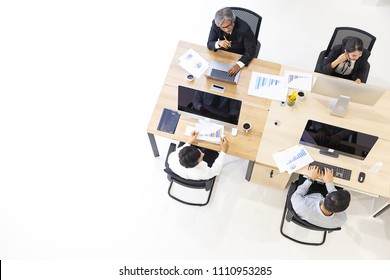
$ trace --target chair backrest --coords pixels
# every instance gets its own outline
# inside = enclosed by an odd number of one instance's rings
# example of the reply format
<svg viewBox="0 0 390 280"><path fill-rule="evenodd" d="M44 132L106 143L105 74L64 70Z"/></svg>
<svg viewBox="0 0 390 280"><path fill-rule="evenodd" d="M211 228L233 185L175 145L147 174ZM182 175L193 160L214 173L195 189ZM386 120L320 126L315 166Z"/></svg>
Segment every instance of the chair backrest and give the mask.
<svg viewBox="0 0 390 280"><path fill-rule="evenodd" d="M171 169L167 168L163 169L168 175L168 180L172 180L177 183L181 184L183 186L191 188L200 189L206 189L206 190L210 189L213 183L214 183L215 177L212 178L207 180L195 180L185 179L174 173Z"/></svg>
<svg viewBox="0 0 390 280"><path fill-rule="evenodd" d="M299 185L303 183L306 179L301 175L300 175L299 179L291 184L291 185L288 191L287 198L286 202L288 211L292 214L292 221L297 224L308 229L318 231L334 231L341 230L341 227L333 228L326 228L315 225L310 223L305 220L300 218L293 208L291 201L291 197L296 190Z"/></svg>
<svg viewBox="0 0 390 280"><path fill-rule="evenodd" d="M169 181L173 181L180 184L180 185L191 188L203 189L210 190L210 189L213 185L216 177L206 180L195 180L185 179L181 177L172 171L169 167L168 160L169 156L172 152L176 150L176 144L172 143L171 143L169 148L165 162L165 167L164 171L167 173Z"/></svg>
<svg viewBox="0 0 390 280"><path fill-rule="evenodd" d="M230 7L236 16L248 23L248 24L251 28L254 34L256 39L258 39L259 32L262 19L262 17L256 13L250 10L244 8L238 7Z"/></svg>
<svg viewBox="0 0 390 280"><path fill-rule="evenodd" d="M341 44L343 39L347 36L352 36L360 38L363 42L363 47L369 51L371 52L371 51L376 40L376 37L369 33L363 30L357 28L349 27L336 27L329 43L325 53L325 57L327 56L333 46Z"/></svg>
<svg viewBox="0 0 390 280"><path fill-rule="evenodd" d="M170 183L168 190L168 195L175 200L188 205L197 206L204 206L208 204L210 200L213 188L216 178L216 176L207 180L195 180L185 179L181 177L172 171L169 167L168 158L171 153L176 150L176 144L172 143L171 142L165 162L165 167L164 171L167 173L167 177ZM194 201L187 197L181 195L173 190L174 183L182 186L186 188L196 189L200 190L196 192L203 192L205 195L201 201Z"/></svg>

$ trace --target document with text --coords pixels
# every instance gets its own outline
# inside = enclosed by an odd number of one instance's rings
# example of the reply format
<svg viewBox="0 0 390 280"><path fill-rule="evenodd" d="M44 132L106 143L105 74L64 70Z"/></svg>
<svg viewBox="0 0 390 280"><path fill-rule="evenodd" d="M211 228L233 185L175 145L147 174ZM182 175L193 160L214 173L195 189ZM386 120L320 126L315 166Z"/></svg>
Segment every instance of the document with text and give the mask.
<svg viewBox="0 0 390 280"><path fill-rule="evenodd" d="M310 73L296 72L290 71L286 71L285 74L285 83L288 88L289 88L306 91L310 92L312 87L312 74Z"/></svg>
<svg viewBox="0 0 390 280"><path fill-rule="evenodd" d="M252 72L252 74L249 86L248 93L249 95L281 101L286 101L286 99L288 88L284 84L283 77L262 73L256 72Z"/></svg>
<svg viewBox="0 0 390 280"><path fill-rule="evenodd" d="M179 61L180 59L179 65L188 72L198 78L204 73L209 66L209 63L195 51L193 49L189 49L186 53L179 58Z"/></svg>
<svg viewBox="0 0 390 280"><path fill-rule="evenodd" d="M292 147L280 152L273 154L273 157L281 173L286 171L290 174L314 161L303 145L299 145L295 145L297 146Z"/></svg>

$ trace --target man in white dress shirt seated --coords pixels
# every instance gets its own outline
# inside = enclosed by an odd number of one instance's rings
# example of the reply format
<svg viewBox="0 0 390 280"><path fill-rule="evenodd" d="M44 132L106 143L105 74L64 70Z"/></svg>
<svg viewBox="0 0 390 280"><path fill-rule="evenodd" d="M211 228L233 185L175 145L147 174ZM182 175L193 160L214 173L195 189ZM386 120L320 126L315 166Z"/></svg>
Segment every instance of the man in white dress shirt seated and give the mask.
<svg viewBox="0 0 390 280"><path fill-rule="evenodd" d="M179 176L185 179L198 180L206 180L211 178L220 174L223 166L223 162L229 145L226 137L221 138L220 152L218 152L198 147L191 145L196 139L199 132L193 131L190 137L184 145L180 147L174 152L171 153L168 159L168 164L170 169Z"/></svg>

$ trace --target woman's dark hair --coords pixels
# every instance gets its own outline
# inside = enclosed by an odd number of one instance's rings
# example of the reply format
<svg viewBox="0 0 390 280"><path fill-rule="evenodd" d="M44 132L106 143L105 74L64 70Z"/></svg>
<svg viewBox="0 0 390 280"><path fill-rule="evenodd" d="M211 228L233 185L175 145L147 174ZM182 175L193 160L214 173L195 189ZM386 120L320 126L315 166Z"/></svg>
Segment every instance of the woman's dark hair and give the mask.
<svg viewBox="0 0 390 280"><path fill-rule="evenodd" d="M347 36L342 40L342 44L347 52L350 53L357 51L363 51L363 42L360 38L351 36Z"/></svg>
<svg viewBox="0 0 390 280"><path fill-rule="evenodd" d="M186 168L192 168L196 166L201 155L199 149L193 146L186 146L179 151L179 160L180 164Z"/></svg>
<svg viewBox="0 0 390 280"><path fill-rule="evenodd" d="M349 192L345 190L338 190L330 193L325 197L324 204L325 209L331 212L336 213L341 212L347 209L349 205L351 197Z"/></svg>

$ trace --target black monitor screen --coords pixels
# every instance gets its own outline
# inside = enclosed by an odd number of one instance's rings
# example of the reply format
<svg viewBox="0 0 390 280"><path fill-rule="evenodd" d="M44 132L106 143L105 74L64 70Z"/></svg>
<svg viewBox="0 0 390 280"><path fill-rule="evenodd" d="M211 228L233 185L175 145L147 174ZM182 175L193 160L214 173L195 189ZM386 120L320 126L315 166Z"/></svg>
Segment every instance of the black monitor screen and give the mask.
<svg viewBox="0 0 390 280"><path fill-rule="evenodd" d="M238 100L209 93L194 89L182 86L178 86L178 110L217 120L232 124L237 126L239 118L242 102Z"/></svg>
<svg viewBox="0 0 390 280"><path fill-rule="evenodd" d="M336 153L357 158L363 160L368 154L376 142L378 137L347 129L335 126L312 120L308 120L305 128L300 140L301 144L310 146L321 149L332 149Z"/></svg>

